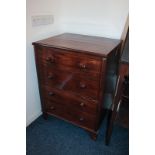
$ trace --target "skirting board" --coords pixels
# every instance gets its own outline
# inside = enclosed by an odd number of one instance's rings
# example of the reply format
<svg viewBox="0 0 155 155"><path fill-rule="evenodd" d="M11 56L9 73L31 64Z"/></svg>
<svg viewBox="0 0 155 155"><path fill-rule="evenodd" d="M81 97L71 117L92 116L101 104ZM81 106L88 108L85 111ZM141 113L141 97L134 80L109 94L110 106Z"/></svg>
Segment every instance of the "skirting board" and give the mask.
<svg viewBox="0 0 155 155"><path fill-rule="evenodd" d="M27 121L26 119L26 128L28 126L34 121L41 115L42 115L42 114L41 110L40 112L35 114L36 115L32 115Z"/></svg>

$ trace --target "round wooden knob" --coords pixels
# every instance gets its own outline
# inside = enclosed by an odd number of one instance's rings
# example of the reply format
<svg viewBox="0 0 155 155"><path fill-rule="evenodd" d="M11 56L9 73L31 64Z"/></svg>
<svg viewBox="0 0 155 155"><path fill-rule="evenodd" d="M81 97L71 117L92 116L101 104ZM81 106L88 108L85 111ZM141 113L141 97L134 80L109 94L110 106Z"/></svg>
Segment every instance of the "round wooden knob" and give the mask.
<svg viewBox="0 0 155 155"><path fill-rule="evenodd" d="M55 94L53 92L49 92L48 94L49 96L53 96Z"/></svg>
<svg viewBox="0 0 155 155"><path fill-rule="evenodd" d="M48 79L53 79L54 77L53 73L52 75L51 73L49 76L48 74Z"/></svg>
<svg viewBox="0 0 155 155"><path fill-rule="evenodd" d="M80 63L79 66L81 69L86 69L86 65L82 63Z"/></svg>
<svg viewBox="0 0 155 155"><path fill-rule="evenodd" d="M82 117L81 116L79 120L82 121L85 119Z"/></svg>
<svg viewBox="0 0 155 155"><path fill-rule="evenodd" d="M55 59L52 55L51 57L47 57L46 60L46 61L50 63L54 63L55 61Z"/></svg>
<svg viewBox="0 0 155 155"><path fill-rule="evenodd" d="M86 89L86 84L82 83L80 83L80 88L84 89L85 87Z"/></svg>
<svg viewBox="0 0 155 155"><path fill-rule="evenodd" d="M53 106L51 106L50 109L53 110L56 108Z"/></svg>
<svg viewBox="0 0 155 155"><path fill-rule="evenodd" d="M81 108L82 107L85 105L82 101L80 104Z"/></svg>
<svg viewBox="0 0 155 155"><path fill-rule="evenodd" d="M47 57L46 60L47 61L49 62L51 59L50 57Z"/></svg>

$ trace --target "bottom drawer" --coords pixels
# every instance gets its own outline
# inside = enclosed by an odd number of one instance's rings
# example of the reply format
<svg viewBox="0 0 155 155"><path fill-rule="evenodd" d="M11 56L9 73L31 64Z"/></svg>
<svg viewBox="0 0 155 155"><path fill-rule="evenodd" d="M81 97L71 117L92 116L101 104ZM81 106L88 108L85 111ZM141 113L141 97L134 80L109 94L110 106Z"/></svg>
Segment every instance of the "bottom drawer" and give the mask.
<svg viewBox="0 0 155 155"><path fill-rule="evenodd" d="M47 100L46 105L46 109L45 109L47 113L53 115L58 116L58 117L71 122L74 124L79 125L83 127L95 130L95 116L90 115L86 113L82 113L80 110L79 112L70 110L71 109L66 109L65 106L59 104L54 102L50 102L50 104Z"/></svg>

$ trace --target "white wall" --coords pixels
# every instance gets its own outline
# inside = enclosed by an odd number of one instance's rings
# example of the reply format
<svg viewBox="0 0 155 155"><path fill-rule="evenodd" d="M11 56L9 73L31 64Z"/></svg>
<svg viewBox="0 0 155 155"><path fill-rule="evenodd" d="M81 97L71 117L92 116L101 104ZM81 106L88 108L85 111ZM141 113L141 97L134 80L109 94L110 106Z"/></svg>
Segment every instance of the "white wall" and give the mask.
<svg viewBox="0 0 155 155"><path fill-rule="evenodd" d="M41 110L39 94L37 80L35 64L34 59L34 53L32 45L32 42L37 40L45 38L50 36L55 35L60 33L59 29L59 18L60 14L59 7L60 5L58 0L27 0L27 15L26 19L27 25L27 32L26 37L27 35L26 52L26 73L27 77L26 78L27 87L26 92L26 125L28 125L34 120L41 114ZM39 26L37 27L32 27L31 20L31 16L36 15L43 15L50 14L54 15L54 24L50 25Z"/></svg>
<svg viewBox="0 0 155 155"><path fill-rule="evenodd" d="M129 8L128 0L62 0L62 18L61 16L62 28L63 30L69 32L86 34L93 35L103 36L113 38L120 38L127 18Z"/></svg>
<svg viewBox="0 0 155 155"><path fill-rule="evenodd" d="M41 114L41 110L39 94L37 80L32 43L34 41L42 39L51 36L64 32L68 32L86 34L92 35L103 36L113 38L119 38L121 37L128 13L128 0L27 0L27 39L26 48L27 54L26 52L27 60L26 58L27 64L27 84L26 118L27 119L26 124L28 125L34 120ZM36 27L32 27L31 20L31 16L36 15L42 15L45 14L50 14L54 15L54 24L50 25Z"/></svg>

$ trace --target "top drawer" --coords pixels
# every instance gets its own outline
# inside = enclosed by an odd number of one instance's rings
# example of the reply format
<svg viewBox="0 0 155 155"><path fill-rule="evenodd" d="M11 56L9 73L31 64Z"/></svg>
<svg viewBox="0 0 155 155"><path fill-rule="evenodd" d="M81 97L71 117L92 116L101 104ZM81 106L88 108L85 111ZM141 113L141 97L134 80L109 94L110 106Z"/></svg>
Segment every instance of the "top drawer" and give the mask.
<svg viewBox="0 0 155 155"><path fill-rule="evenodd" d="M98 73L100 73L101 67L101 59L97 58L99 57L94 57L87 55L86 55L79 53L73 52L69 52L65 50L51 48L45 47L36 47L36 51L39 59L38 59L40 64L43 65L53 68L56 68L60 70L63 69L68 70L72 70L78 72L88 73L92 73L95 75L93 76L98 76Z"/></svg>

